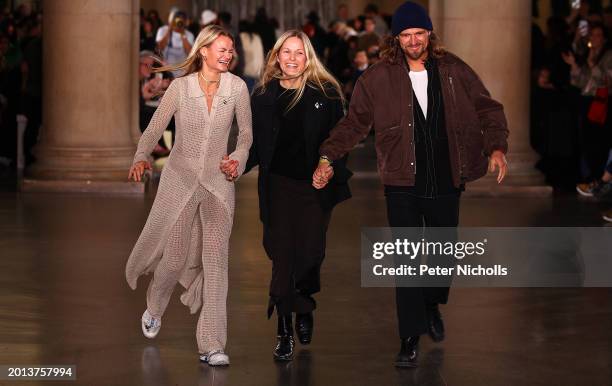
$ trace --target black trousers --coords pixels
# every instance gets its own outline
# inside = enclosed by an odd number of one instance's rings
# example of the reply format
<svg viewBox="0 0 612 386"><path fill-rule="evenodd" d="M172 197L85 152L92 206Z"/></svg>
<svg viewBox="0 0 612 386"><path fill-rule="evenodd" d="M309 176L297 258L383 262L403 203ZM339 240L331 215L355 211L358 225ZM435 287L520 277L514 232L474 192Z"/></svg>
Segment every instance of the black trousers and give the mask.
<svg viewBox="0 0 612 386"><path fill-rule="evenodd" d="M320 270L325 254L326 234L332 211L322 209L316 190L311 185L311 181L302 181L272 174L269 183L269 221L264 227L264 247L272 263L272 276L270 286L270 300L268 310L269 318L275 306L279 315L287 315L292 312L305 313L313 311L317 305L311 295L320 291Z"/></svg>
<svg viewBox="0 0 612 386"><path fill-rule="evenodd" d="M459 210L459 195L440 196L436 198L424 198L401 192L386 192L386 197L388 222L391 227L454 227L458 226ZM396 289L396 302L399 332L401 339L421 335L427 331L427 306L433 304L447 304L450 287L398 287Z"/></svg>

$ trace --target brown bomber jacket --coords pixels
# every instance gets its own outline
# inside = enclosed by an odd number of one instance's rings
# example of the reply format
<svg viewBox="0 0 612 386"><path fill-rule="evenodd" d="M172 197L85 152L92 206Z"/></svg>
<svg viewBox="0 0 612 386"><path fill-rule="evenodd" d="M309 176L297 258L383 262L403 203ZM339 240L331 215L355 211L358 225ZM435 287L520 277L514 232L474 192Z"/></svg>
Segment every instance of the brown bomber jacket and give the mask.
<svg viewBox="0 0 612 386"><path fill-rule="evenodd" d="M398 63L382 61L368 69L357 81L351 100L347 116L340 121L330 133L329 138L320 146L320 154L333 161L342 157L367 135L372 127L375 131L375 143L378 170L384 185L413 186L415 182L416 167L414 141L413 93L406 63L402 60ZM488 162L487 158L495 149L507 153L508 129L502 105L493 99L475 72L457 56L447 52L437 60L441 82L453 182L457 188L463 183L478 179L486 174Z"/></svg>

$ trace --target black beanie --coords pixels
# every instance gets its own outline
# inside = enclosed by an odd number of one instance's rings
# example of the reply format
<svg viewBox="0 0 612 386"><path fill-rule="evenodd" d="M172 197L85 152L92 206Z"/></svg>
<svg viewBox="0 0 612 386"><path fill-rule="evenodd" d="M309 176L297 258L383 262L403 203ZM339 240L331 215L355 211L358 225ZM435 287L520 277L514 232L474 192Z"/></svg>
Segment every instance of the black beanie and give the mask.
<svg viewBox="0 0 612 386"><path fill-rule="evenodd" d="M392 17L392 27L391 27L393 36L396 36L404 30L411 28L422 28L430 31L434 29L430 18L425 8L418 4L410 1L407 1L397 8Z"/></svg>

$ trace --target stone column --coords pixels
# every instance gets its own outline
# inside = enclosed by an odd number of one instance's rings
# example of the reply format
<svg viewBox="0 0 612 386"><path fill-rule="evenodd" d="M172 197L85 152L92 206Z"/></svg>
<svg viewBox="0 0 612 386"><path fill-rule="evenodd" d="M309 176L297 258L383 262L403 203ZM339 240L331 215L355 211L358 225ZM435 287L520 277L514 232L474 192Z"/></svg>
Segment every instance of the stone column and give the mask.
<svg viewBox="0 0 612 386"><path fill-rule="evenodd" d="M515 0L511 1L499 0L439 0L429 2L434 4L436 20L442 20L443 41L446 47L467 62L479 75L494 98L503 103L509 127L509 175L502 185L496 184L494 176L490 175L468 186L468 192L491 194L526 194L549 195L552 191L551 187L544 185L544 176L533 167L538 158L529 143L530 53L531 16L531 0Z"/></svg>
<svg viewBox="0 0 612 386"><path fill-rule="evenodd" d="M127 174L135 149L132 127L135 123L133 112L136 107L134 87L137 58L137 46L132 42L138 39L137 30L134 26L134 17L138 10L138 0L48 0L44 2L45 17L43 47L43 125L36 151L37 161L30 170L22 186L26 190L85 190L98 189L98 181L116 182L110 190L142 191L142 184L127 184Z"/></svg>
<svg viewBox="0 0 612 386"><path fill-rule="evenodd" d="M437 35L444 38L444 6L445 0L429 0L429 4L428 9L430 18L431 18L434 29Z"/></svg>
<svg viewBox="0 0 612 386"><path fill-rule="evenodd" d="M133 143L137 145L141 135L140 126L140 104L139 106L140 89L140 15L139 1L132 1L132 14L131 18L132 32L132 37L131 42L132 46L131 51L132 55L131 74L132 78L130 83L131 85L131 100L132 104L131 113L131 134Z"/></svg>

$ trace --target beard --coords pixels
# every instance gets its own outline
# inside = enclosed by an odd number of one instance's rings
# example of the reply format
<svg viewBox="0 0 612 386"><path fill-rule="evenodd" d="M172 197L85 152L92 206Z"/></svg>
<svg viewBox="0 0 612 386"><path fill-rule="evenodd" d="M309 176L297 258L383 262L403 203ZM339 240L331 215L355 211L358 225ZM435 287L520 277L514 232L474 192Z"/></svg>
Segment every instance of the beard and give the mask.
<svg viewBox="0 0 612 386"><path fill-rule="evenodd" d="M423 59L425 56L427 51L427 47L423 44L417 47L419 48L413 47L415 48L403 47L402 48L404 54L413 60Z"/></svg>

